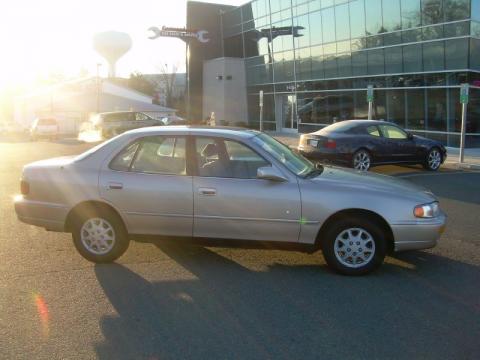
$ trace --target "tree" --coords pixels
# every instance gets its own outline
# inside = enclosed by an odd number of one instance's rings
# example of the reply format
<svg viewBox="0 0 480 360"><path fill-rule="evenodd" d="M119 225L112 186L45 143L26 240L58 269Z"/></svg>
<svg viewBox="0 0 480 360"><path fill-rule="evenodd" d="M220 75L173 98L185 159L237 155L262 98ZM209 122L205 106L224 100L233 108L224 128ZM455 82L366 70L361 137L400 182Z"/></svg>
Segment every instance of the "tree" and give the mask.
<svg viewBox="0 0 480 360"><path fill-rule="evenodd" d="M165 90L166 104L164 104L168 107L174 107L177 103L174 92L176 77L178 68L177 65L173 65L169 68L167 64L163 64L157 67L160 73L161 78L161 82L160 87Z"/></svg>
<svg viewBox="0 0 480 360"><path fill-rule="evenodd" d="M154 96L155 92L155 86L143 76L144 75L137 71L132 73L131 73L129 78L127 82L128 87L129 87L150 96Z"/></svg>

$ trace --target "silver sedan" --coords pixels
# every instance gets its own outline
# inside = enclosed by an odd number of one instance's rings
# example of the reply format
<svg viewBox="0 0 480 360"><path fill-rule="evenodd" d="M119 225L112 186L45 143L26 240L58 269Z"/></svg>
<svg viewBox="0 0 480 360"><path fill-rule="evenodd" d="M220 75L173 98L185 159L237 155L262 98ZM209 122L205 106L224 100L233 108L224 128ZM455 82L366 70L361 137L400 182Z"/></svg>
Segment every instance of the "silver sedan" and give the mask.
<svg viewBox="0 0 480 360"><path fill-rule="evenodd" d="M382 264L387 251L433 248L444 229L446 218L433 194L424 189L391 177L332 167L318 167L266 134L250 130L192 127L157 127L133 130L116 137L78 156L57 158L33 163L24 167L21 183L21 196L16 197L15 209L20 221L54 231L71 232L75 246L86 259L96 262L112 262L127 250L130 239L167 237L173 241L191 241L211 245L259 247L263 246L312 252L321 249L329 266L344 274L354 275L368 273Z"/></svg>

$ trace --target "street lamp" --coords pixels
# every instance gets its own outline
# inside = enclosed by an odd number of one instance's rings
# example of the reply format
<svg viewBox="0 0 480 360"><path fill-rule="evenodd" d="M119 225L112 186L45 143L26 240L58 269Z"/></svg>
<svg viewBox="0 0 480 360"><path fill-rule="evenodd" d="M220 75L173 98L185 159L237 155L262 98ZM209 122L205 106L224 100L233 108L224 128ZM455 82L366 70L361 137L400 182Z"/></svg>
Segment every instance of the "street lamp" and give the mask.
<svg viewBox="0 0 480 360"><path fill-rule="evenodd" d="M96 66L96 108L96 112L99 113L100 111L100 86L101 82L100 79L100 68L102 64L101 63L97 63Z"/></svg>

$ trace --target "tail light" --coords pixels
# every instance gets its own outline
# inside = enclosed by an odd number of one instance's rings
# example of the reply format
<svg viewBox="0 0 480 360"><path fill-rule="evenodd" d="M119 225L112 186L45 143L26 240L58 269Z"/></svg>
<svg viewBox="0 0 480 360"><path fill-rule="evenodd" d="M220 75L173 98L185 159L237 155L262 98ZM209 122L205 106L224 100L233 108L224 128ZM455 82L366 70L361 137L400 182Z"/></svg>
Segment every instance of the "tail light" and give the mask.
<svg viewBox="0 0 480 360"><path fill-rule="evenodd" d="M23 195L28 195L30 190L30 187L28 182L22 179L20 183L20 188L22 196Z"/></svg>
<svg viewBox="0 0 480 360"><path fill-rule="evenodd" d="M330 149L335 149L336 147L336 141L332 139L328 139L325 143L324 141L324 147Z"/></svg>

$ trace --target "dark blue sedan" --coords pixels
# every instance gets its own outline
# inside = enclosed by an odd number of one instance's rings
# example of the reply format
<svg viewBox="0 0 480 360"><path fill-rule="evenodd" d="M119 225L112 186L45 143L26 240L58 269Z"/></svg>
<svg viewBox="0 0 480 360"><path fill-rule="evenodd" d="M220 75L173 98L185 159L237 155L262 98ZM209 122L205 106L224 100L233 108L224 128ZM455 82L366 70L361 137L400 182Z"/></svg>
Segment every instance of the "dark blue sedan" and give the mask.
<svg viewBox="0 0 480 360"><path fill-rule="evenodd" d="M389 164L421 164L427 170L436 171L445 160L447 156L446 149L440 142L411 134L396 125L389 122L369 120L349 120L330 125L316 132L302 135L298 147L300 153L313 160L325 160L349 166L366 172L371 166Z"/></svg>

